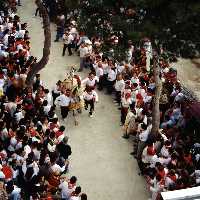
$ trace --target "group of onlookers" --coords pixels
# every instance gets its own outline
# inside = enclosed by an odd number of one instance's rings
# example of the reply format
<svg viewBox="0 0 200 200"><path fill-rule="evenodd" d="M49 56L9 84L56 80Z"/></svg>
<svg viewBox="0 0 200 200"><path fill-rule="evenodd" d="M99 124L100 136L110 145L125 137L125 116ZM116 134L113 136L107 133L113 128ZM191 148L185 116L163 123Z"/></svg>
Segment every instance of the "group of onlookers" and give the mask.
<svg viewBox="0 0 200 200"><path fill-rule="evenodd" d="M29 71L35 63L37 59L30 55L30 38L26 23L22 23L19 16L16 14L15 10L9 7L1 12L0 17L0 199L4 200L8 199L12 200L31 199L33 200L40 199L87 200L87 195L81 191L81 187L77 185L77 179L75 176L69 177L68 173L69 167L69 157L72 152L65 131L65 126L61 125L55 112L55 107L53 104L52 95L41 80L39 74L37 74L31 87L26 86L26 79Z"/></svg>

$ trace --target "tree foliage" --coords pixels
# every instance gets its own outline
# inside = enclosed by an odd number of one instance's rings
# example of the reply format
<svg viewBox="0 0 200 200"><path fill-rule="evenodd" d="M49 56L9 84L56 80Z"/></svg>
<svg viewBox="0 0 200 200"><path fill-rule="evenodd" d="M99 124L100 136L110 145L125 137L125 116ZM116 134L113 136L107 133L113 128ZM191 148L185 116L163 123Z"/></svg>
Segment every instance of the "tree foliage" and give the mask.
<svg viewBox="0 0 200 200"><path fill-rule="evenodd" d="M65 0L71 9L78 8L80 11L79 21L80 29L85 31L89 36L100 35L103 39L107 39L113 33L120 35L121 39L118 45L127 46L123 40L132 40L135 44L143 37L149 37L153 40L158 39L164 48L174 53L179 54L185 57L193 57L199 55L200 49L200 38L199 34L200 30L200 1L194 0L175 0L171 1L167 0L85 0L79 1Z"/></svg>

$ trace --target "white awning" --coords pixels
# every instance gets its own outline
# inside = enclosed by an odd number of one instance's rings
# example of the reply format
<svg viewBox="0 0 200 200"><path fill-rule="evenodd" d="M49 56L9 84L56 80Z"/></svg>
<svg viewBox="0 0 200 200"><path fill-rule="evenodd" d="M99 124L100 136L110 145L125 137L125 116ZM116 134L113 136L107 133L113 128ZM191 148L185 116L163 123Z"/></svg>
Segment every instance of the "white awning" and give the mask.
<svg viewBox="0 0 200 200"><path fill-rule="evenodd" d="M186 189L177 190L173 191L163 192L161 193L163 200L184 200L182 199L187 200L200 200L200 185L199 187L195 187Z"/></svg>

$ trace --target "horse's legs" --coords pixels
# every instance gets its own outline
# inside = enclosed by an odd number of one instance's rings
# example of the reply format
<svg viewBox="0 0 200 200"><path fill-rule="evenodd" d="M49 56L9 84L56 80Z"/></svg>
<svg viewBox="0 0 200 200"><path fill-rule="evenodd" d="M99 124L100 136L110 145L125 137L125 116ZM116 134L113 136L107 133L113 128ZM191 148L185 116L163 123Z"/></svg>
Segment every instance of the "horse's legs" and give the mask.
<svg viewBox="0 0 200 200"><path fill-rule="evenodd" d="M77 110L73 110L73 113L75 126L79 125L78 124Z"/></svg>

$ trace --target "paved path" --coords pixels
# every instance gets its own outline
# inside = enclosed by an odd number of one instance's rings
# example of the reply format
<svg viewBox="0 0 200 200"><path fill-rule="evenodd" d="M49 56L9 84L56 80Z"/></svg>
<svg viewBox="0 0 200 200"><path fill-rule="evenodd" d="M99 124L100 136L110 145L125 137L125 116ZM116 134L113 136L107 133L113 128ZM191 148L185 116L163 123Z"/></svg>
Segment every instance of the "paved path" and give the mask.
<svg viewBox="0 0 200 200"><path fill-rule="evenodd" d="M100 93L99 96L99 101L94 118L89 118L88 113L84 111L79 120L81 124L77 127L75 127L70 116L67 125L67 133L70 137L70 143L72 147L71 169L69 173L78 176L78 181L82 188L88 195L90 200L146 200L148 197L145 187L144 179L137 175L138 171L136 162L129 154L132 150L131 141L127 141L121 138L122 132L121 128L119 125L119 112L112 102L111 97ZM78 64L79 60L77 56L65 57L61 57L62 43L54 43L53 41L55 37L55 28L52 24L52 44L50 60L48 65L41 73L42 78L47 86L51 89L58 80L64 78L65 70L66 72L71 64ZM35 56L40 57L42 53L43 41L43 34L41 21L39 17L34 17L35 7L32 0L23 0L27 3L19 8L19 14L24 22L28 22L31 38L32 54Z"/></svg>

